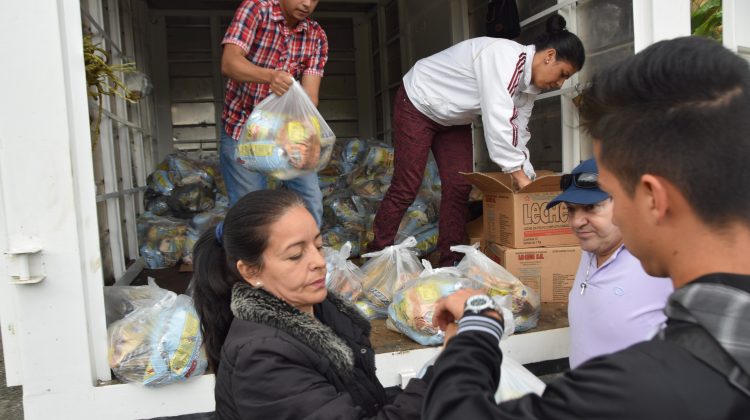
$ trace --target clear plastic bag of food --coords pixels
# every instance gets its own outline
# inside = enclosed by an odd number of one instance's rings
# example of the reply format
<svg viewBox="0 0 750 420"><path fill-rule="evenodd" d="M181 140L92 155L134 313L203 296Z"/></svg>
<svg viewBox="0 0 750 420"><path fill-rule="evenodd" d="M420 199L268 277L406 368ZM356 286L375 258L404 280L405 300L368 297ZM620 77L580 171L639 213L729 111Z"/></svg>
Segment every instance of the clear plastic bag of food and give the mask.
<svg viewBox="0 0 750 420"><path fill-rule="evenodd" d="M434 214L431 215L427 213L432 209L428 205L428 204L420 200L417 200L411 204L404 215L397 231L401 235L405 237L411 236L423 227L432 221Z"/></svg>
<svg viewBox="0 0 750 420"><path fill-rule="evenodd" d="M167 203L172 213L177 217L185 219L192 218L195 214L207 211L214 207L214 191L210 188L201 183L194 183L176 187L167 199Z"/></svg>
<svg viewBox="0 0 750 420"><path fill-rule="evenodd" d="M481 285L465 277L458 269L451 267L433 269L428 261L422 260L425 269L419 277L410 281L400 290L395 293L392 303L388 307L389 320L396 329L421 345L433 346L441 344L444 339L444 333L434 324L432 319L437 301L441 298L447 296L460 289L467 288L479 289Z"/></svg>
<svg viewBox="0 0 750 420"><path fill-rule="evenodd" d="M162 195L170 195L175 186L176 181L173 175L169 170L159 169L149 175L147 179L147 184L148 188Z"/></svg>
<svg viewBox="0 0 750 420"><path fill-rule="evenodd" d="M387 308L393 299L393 295L409 281L415 278L422 272L423 268L413 248L418 244L414 237L410 237L399 244L387 247L380 251L363 254L363 258L371 258L361 267L365 277L363 288L363 294L374 305L381 308Z"/></svg>
<svg viewBox="0 0 750 420"><path fill-rule="evenodd" d="M165 268L175 266L182 256L188 227L187 221L166 217L155 216L145 212L138 220L139 246L140 255L144 258L147 266L152 269L161 268Z"/></svg>
<svg viewBox="0 0 750 420"><path fill-rule="evenodd" d="M185 240L183 245L182 262L185 264L193 264L193 249L196 243L200 237L200 232L190 226L187 231L185 236Z"/></svg>
<svg viewBox="0 0 750 420"><path fill-rule="evenodd" d="M354 138L346 141L343 147L341 158L344 173L348 173L355 169L355 167L362 158L366 148L366 143L359 139Z"/></svg>
<svg viewBox="0 0 750 420"><path fill-rule="evenodd" d="M235 153L235 159L247 169L267 174L279 179L288 180L323 169L328 163L336 139L335 135L298 82L294 81L289 90L281 96L272 94L256 106L242 129Z"/></svg>
<svg viewBox="0 0 750 420"><path fill-rule="evenodd" d="M183 185L200 184L211 189L214 184L214 179L217 175L217 170L207 163L198 161L179 154L169 154L166 159L167 165L172 176L176 181L178 185Z"/></svg>
<svg viewBox="0 0 750 420"><path fill-rule="evenodd" d="M338 251L332 248L324 247L324 252L327 268L327 275L326 282L328 290L336 293L342 297L350 301L355 301L361 293L364 275L358 266L351 261L349 259L352 248L352 243L348 240Z"/></svg>
<svg viewBox="0 0 750 420"><path fill-rule="evenodd" d="M131 382L151 386L163 385L182 381L206 372L207 361L202 349L202 337L199 318L190 297L166 291L162 297L150 305L138 308L108 326L109 360L110 367L117 378L124 382Z"/></svg>
<svg viewBox="0 0 750 420"><path fill-rule="evenodd" d="M388 317L387 308L377 306L372 303L361 295L354 303L359 311L365 318L369 320L380 319L384 319Z"/></svg>
<svg viewBox="0 0 750 420"><path fill-rule="evenodd" d="M460 261L457 267L466 277L481 283L489 296L511 296L512 304L512 311L515 323L515 332L520 332L535 328L538 322L541 308L540 297L534 290L526 286L511 273L485 255L478 249L480 245L476 244L472 246L464 245L452 246L450 251L464 253L465 257Z"/></svg>

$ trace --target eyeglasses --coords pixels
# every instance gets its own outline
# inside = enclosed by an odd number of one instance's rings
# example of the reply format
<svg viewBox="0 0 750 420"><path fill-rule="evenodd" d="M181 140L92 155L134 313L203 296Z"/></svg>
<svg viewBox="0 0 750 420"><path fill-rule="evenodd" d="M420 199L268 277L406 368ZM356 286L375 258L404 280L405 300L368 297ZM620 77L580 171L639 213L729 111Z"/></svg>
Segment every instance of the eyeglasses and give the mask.
<svg viewBox="0 0 750 420"><path fill-rule="evenodd" d="M564 174L561 178L560 183L560 187L562 191L567 190L570 186L574 184L579 188L587 189L591 189L598 188L598 173L582 172L584 173L572 174Z"/></svg>

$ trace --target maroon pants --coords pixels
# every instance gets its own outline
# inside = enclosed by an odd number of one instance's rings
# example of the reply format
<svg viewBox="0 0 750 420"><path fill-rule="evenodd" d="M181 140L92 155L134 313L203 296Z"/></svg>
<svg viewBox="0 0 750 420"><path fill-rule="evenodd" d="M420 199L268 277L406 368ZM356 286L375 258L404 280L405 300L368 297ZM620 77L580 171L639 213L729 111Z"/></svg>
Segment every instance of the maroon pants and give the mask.
<svg viewBox="0 0 750 420"><path fill-rule="evenodd" d="M402 86L395 95L393 117L394 172L391 184L378 210L373 225L374 239L368 246L368 251L376 251L393 244L400 223L407 209L416 198L424 173L430 149L435 157L441 182L442 192L439 214L439 227L438 249L440 253L440 266L451 266L464 255L450 252L450 246L463 243L465 235L465 225L468 214L468 201L471 185L459 172L472 172L473 151L470 125L452 126L443 126L431 120L414 107Z"/></svg>

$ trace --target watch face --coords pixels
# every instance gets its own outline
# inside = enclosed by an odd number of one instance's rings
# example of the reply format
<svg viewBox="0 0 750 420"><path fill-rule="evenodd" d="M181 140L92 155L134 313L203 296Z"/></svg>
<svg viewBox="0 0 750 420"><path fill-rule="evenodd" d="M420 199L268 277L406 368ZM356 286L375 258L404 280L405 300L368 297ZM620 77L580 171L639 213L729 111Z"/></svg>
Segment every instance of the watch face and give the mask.
<svg viewBox="0 0 750 420"><path fill-rule="evenodd" d="M477 314L487 309L494 309L494 303L489 296L485 295L475 295L467 299L464 310L472 313Z"/></svg>
<svg viewBox="0 0 750 420"><path fill-rule="evenodd" d="M467 306L477 307L478 306L482 306L486 305L489 301L489 298L485 295L476 295L471 297L470 297L466 303Z"/></svg>

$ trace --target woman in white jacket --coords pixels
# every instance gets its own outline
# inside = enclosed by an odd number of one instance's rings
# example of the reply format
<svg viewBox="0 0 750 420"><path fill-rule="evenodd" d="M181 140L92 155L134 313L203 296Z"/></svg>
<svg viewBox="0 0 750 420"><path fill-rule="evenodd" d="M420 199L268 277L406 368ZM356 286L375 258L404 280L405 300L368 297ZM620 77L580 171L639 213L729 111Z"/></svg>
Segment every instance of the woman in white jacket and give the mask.
<svg viewBox="0 0 750 420"><path fill-rule="evenodd" d="M440 210L438 249L440 253L440 266L453 265L461 256L450 252L450 247L463 241L468 208L467 204L471 186L458 172L472 172L473 152L470 124L477 115L482 115L485 138L490 157L503 171L512 175L515 184L520 188L528 184L535 175L526 145L530 137L527 126L536 94L544 90L556 89L583 66L585 55L583 45L578 37L565 29L565 20L556 14L547 19L547 31L538 37L533 45L525 46L510 40L485 37L469 39L431 56L419 60L405 76L394 100L394 173L391 184L377 213L373 227L375 237L368 247L368 251L376 251L393 244L402 217L417 195L430 150L436 159L442 186Z"/></svg>

